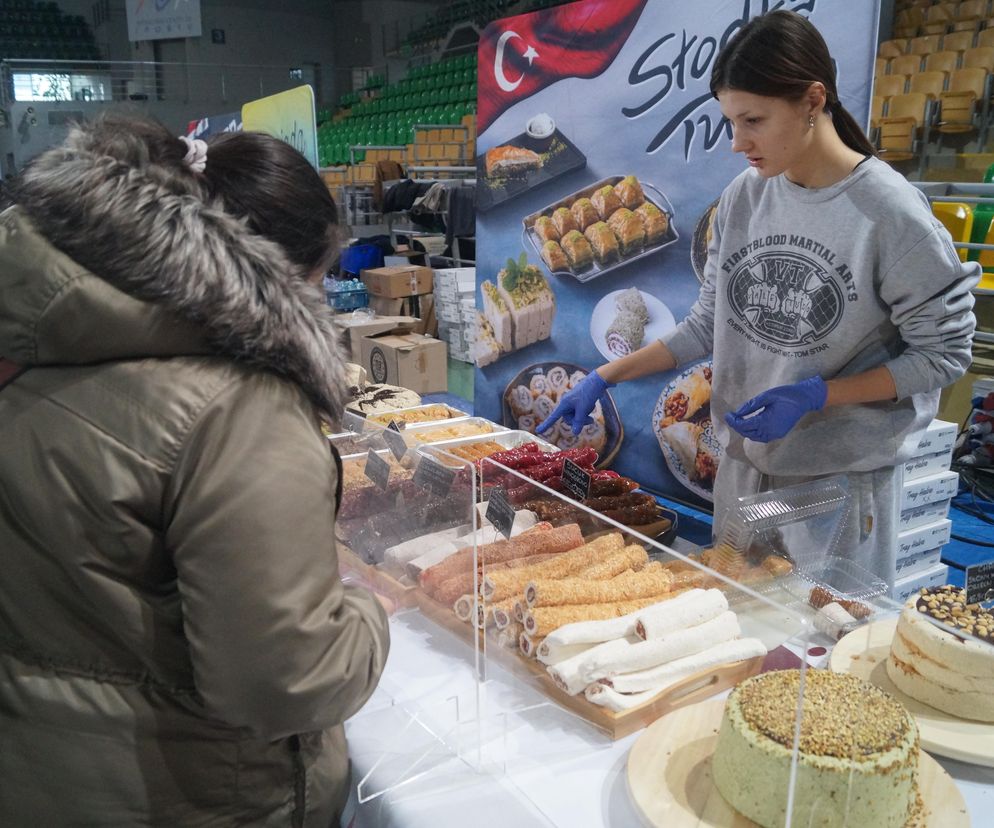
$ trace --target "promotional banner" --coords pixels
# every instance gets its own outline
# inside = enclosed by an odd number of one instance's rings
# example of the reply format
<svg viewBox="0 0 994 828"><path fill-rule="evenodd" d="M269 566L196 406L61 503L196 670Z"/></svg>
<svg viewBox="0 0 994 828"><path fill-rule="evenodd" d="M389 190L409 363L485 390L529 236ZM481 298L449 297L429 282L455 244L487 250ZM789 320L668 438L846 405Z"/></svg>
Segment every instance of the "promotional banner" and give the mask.
<svg viewBox="0 0 994 828"><path fill-rule="evenodd" d="M246 131L256 131L265 132L279 138L301 152L316 169L318 168L316 115L313 89L308 84L284 92L246 103L242 108L242 128Z"/></svg>
<svg viewBox="0 0 994 828"><path fill-rule="evenodd" d="M751 17L780 7L808 16L824 35L837 66L840 99L859 122L867 123L880 4L842 0L588 0L490 23L479 45L477 172L477 268L480 335L477 345L476 414L531 432L584 374L664 335L689 313L702 282L713 210L723 189L747 164L731 150L731 131L708 87L717 53ZM707 507L721 451L710 420L710 362L612 387L593 412L593 422L577 437L563 424L544 436L560 446L593 445L604 464L661 494Z"/></svg>
<svg viewBox="0 0 994 828"><path fill-rule="evenodd" d="M236 132L242 130L241 111L203 117L197 120L189 121L187 128L187 137L204 139L209 136L226 132Z"/></svg>
<svg viewBox="0 0 994 828"><path fill-rule="evenodd" d="M192 37L198 37L202 34L200 0L127 0L126 11L129 41L138 41Z"/></svg>

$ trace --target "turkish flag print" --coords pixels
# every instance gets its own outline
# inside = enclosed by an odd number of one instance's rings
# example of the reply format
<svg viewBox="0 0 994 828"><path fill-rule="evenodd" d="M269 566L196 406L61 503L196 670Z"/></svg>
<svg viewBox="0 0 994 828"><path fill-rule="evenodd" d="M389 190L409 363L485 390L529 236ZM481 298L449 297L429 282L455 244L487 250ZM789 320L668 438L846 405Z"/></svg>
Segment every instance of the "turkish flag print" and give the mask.
<svg viewBox="0 0 994 828"><path fill-rule="evenodd" d="M587 0L550 9L495 21L486 28L480 40L478 66L478 130L483 131L506 109L563 77L595 77L607 68L626 42L647 0Z"/></svg>

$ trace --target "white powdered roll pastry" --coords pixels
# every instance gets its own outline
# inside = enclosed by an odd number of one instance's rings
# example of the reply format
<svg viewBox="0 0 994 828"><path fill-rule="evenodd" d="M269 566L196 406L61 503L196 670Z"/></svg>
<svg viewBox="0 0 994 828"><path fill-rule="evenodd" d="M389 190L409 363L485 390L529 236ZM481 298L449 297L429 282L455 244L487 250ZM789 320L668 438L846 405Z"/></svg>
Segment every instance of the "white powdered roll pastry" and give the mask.
<svg viewBox="0 0 994 828"><path fill-rule="evenodd" d="M691 589L669 602L652 606L639 613L636 622L635 633L640 637L646 639L660 638L674 631L698 625L717 617L728 609L728 601L719 589Z"/></svg>

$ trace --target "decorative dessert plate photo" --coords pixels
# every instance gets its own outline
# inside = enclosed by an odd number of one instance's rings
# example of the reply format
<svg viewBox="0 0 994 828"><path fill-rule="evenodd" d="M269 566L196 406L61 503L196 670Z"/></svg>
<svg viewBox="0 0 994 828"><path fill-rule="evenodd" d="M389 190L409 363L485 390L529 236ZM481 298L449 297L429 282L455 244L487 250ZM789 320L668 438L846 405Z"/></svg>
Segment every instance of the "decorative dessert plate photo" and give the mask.
<svg viewBox="0 0 994 828"><path fill-rule="evenodd" d="M652 426L667 466L674 477L688 489L707 501L712 501L714 477L724 451L714 432L710 411L711 389L711 361L705 361L684 371L662 389L652 414Z"/></svg>
<svg viewBox="0 0 994 828"><path fill-rule="evenodd" d="M591 339L600 353L608 360L614 360L662 336L675 328L675 318L667 306L659 299L636 288L611 291L596 304L591 317L590 328Z"/></svg>
<svg viewBox="0 0 994 828"><path fill-rule="evenodd" d="M588 370L574 364L557 362L541 362L523 369L509 382L502 397L503 424L513 429L519 429L534 434L538 425L552 413L560 398L587 374ZM620 448L623 438L623 428L617 407L609 392L605 391L591 415L594 422L583 429L579 435L573 435L571 428L560 420L550 431L539 435L560 449L588 446L594 448L598 454L597 468L603 468L610 464Z"/></svg>
<svg viewBox="0 0 994 828"><path fill-rule="evenodd" d="M523 244L526 238L550 274L570 276L583 283L661 250L679 239L673 222L674 212L671 203L655 186L632 175L618 175L602 179L555 202L523 218Z"/></svg>
<svg viewBox="0 0 994 828"><path fill-rule="evenodd" d="M720 199L715 199L706 209L696 223L691 242L691 261L697 278L703 283L709 245L711 238L711 228L718 205Z"/></svg>
<svg viewBox="0 0 994 828"><path fill-rule="evenodd" d="M551 136L541 137L530 135L528 130L476 157L477 177L477 211L485 212L516 197L563 175L586 166L586 157L558 128L554 128Z"/></svg>

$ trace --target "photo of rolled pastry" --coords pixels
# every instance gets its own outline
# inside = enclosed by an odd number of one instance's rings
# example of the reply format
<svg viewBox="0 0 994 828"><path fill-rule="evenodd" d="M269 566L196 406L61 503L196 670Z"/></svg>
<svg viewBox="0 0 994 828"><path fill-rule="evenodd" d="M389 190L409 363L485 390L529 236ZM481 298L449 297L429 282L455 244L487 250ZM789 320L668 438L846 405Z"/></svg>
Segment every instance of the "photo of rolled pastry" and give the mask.
<svg viewBox="0 0 994 828"><path fill-rule="evenodd" d="M649 312L640 291L634 287L621 292L615 300L617 314L609 325L605 334L607 347L614 356L624 356L640 348L644 338L645 328L649 321Z"/></svg>
<svg viewBox="0 0 994 828"><path fill-rule="evenodd" d="M710 380L706 379L703 372L694 371L688 374L674 389L668 396L664 408L664 416L659 425L664 429L677 422L688 420L710 402L711 396L711 387Z"/></svg>

